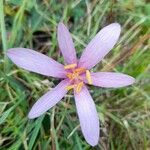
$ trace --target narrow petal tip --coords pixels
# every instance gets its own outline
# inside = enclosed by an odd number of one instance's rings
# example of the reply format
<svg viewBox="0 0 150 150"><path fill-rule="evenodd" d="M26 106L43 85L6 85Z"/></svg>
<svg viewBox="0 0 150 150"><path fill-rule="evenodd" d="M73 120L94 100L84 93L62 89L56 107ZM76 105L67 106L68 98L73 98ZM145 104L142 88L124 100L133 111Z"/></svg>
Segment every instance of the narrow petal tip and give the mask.
<svg viewBox="0 0 150 150"><path fill-rule="evenodd" d="M125 74L123 74L125 78L121 80L123 81L127 84L124 86L128 86L134 84L136 82L135 78L132 77L132 76Z"/></svg>
<svg viewBox="0 0 150 150"><path fill-rule="evenodd" d="M110 29L115 31L118 32L119 35L121 31L121 25L119 23L115 22L116 23L113 23L107 26L108 27L112 28Z"/></svg>
<svg viewBox="0 0 150 150"><path fill-rule="evenodd" d="M98 145L99 137L98 138L94 138L96 139L92 138L90 139L91 140L87 139L87 143L91 145L93 147L97 145Z"/></svg>
<svg viewBox="0 0 150 150"><path fill-rule="evenodd" d="M121 25L118 23L114 23L116 27L116 29L117 27L120 33L121 31Z"/></svg>
<svg viewBox="0 0 150 150"><path fill-rule="evenodd" d="M129 76L129 85L131 85L135 83L136 82L135 78L134 78L131 76Z"/></svg>
<svg viewBox="0 0 150 150"><path fill-rule="evenodd" d="M34 119L38 117L39 116L32 112L34 111L31 110L28 115L29 120L30 119Z"/></svg>
<svg viewBox="0 0 150 150"><path fill-rule="evenodd" d="M11 48L7 50L6 54L9 59L14 62L15 62L17 55L19 51L18 49L20 48Z"/></svg>
<svg viewBox="0 0 150 150"><path fill-rule="evenodd" d="M34 119L35 118L29 111L28 118L30 119Z"/></svg>
<svg viewBox="0 0 150 150"><path fill-rule="evenodd" d="M59 22L58 25L59 26L65 26L63 22Z"/></svg>
<svg viewBox="0 0 150 150"><path fill-rule="evenodd" d="M10 48L12 49L8 49L6 53L6 54L10 59L12 55L14 50L16 49Z"/></svg>
<svg viewBox="0 0 150 150"><path fill-rule="evenodd" d="M121 30L121 25L119 23L115 22L115 23L110 24L113 25L117 27L119 29L120 28Z"/></svg>
<svg viewBox="0 0 150 150"><path fill-rule="evenodd" d="M92 147L96 147L94 146L98 145L98 141L95 142L95 141L91 143L89 143Z"/></svg>

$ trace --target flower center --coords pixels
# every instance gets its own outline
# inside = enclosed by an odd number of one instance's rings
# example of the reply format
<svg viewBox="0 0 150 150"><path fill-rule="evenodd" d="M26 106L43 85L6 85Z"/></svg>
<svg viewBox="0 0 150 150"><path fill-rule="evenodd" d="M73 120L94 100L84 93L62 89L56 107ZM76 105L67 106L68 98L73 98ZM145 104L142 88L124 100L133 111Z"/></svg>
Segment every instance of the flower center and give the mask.
<svg viewBox="0 0 150 150"><path fill-rule="evenodd" d="M77 68L77 64L71 64L64 66L64 69L69 71L68 72L66 75L67 76L71 83L71 84L72 85L66 86L67 91L68 90L74 89L78 94L80 92L84 84L83 81L81 74L86 73L86 78L89 84L92 84L91 75L88 69L87 71L85 68Z"/></svg>

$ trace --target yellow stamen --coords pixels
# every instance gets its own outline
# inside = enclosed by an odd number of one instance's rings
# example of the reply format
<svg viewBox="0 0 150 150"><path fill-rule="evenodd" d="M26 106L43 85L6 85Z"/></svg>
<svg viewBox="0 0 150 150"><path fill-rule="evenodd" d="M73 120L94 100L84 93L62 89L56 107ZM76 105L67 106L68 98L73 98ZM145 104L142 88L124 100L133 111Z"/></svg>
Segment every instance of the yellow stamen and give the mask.
<svg viewBox="0 0 150 150"><path fill-rule="evenodd" d="M69 91L69 90L73 89L76 85L75 83L74 85L66 86L65 89Z"/></svg>
<svg viewBox="0 0 150 150"><path fill-rule="evenodd" d="M85 72L87 70L84 68L78 68L74 70L73 69L73 73L67 73L66 75L70 80L74 80L75 78L79 78L81 81L82 79L83 78L79 76L80 74Z"/></svg>
<svg viewBox="0 0 150 150"><path fill-rule="evenodd" d="M86 70L86 78L88 82L88 84L92 84L92 80L91 75L89 70Z"/></svg>
<svg viewBox="0 0 150 150"><path fill-rule="evenodd" d="M64 68L65 70L70 69L77 67L77 64L71 64L64 66Z"/></svg>
<svg viewBox="0 0 150 150"><path fill-rule="evenodd" d="M84 68L78 68L74 70L74 72L79 74L84 73L86 69Z"/></svg>
<svg viewBox="0 0 150 150"><path fill-rule="evenodd" d="M70 79L72 79L72 73L67 73L66 76Z"/></svg>
<svg viewBox="0 0 150 150"><path fill-rule="evenodd" d="M72 71L67 73L66 72L66 76L70 79L70 83L72 80L74 84L75 83L76 84L70 85L65 87L66 90L70 90L73 89L78 93L81 91L84 84L83 81L82 76L80 76L80 74L85 73L86 69L84 68L74 68L77 67L77 64L71 64L66 66L63 68L68 69L72 69ZM89 74L88 77L90 80L90 76ZM88 73L90 74L90 72Z"/></svg>
<svg viewBox="0 0 150 150"><path fill-rule="evenodd" d="M76 91L78 94L80 92L83 86L83 82L81 82L77 84Z"/></svg>

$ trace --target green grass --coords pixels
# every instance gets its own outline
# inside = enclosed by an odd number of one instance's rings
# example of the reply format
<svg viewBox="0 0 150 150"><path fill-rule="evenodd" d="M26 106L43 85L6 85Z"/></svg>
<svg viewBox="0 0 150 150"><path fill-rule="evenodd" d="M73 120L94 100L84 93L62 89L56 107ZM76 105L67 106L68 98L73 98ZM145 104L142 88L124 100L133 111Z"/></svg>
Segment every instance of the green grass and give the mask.
<svg viewBox="0 0 150 150"><path fill-rule="evenodd" d="M0 42L0 149L3 150L56 150L89 150L93 149L112 150L148 150L150 146L150 56L150 3L143 0L131 1L132 0L120 1L101 1L97 0L93 1L75 0L67 1L42 0L44 1L35 0L31 1L23 0L8 0L4 2L0 0L0 40L3 42ZM35 120L28 120L27 115L31 107L41 95L42 95L49 89L55 87L59 81L52 78L48 78L24 70L17 67L6 59L5 54L7 48L14 47L27 47L38 51L48 55L63 64L63 58L59 55L56 31L58 21L62 21L69 26L71 32L74 40L78 55L80 56L82 51L85 46L95 35L102 27L112 22L119 22L122 26L122 31L120 39L118 43L104 60L95 67L94 71L108 70L122 72L130 75L136 78L136 83L132 86L119 89L104 89L91 87L91 94L96 104L101 124L101 137L98 145L94 148L90 147L84 139L80 129L73 98L71 93L66 96L63 100L44 115Z"/></svg>

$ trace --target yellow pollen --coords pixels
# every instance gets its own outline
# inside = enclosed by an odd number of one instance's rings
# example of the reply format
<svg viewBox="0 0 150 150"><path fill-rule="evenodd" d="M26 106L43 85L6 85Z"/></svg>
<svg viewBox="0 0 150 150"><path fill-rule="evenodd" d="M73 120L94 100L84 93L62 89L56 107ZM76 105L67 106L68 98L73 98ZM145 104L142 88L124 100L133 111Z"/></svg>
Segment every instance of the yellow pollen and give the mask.
<svg viewBox="0 0 150 150"><path fill-rule="evenodd" d="M80 76L76 73L67 73L66 75L71 81L75 79L75 78L79 78L80 80Z"/></svg>
<svg viewBox="0 0 150 150"><path fill-rule="evenodd" d="M75 83L71 85L65 87L66 90L70 90L73 89L78 93L81 91L84 84L83 81L82 76L79 75L86 72L86 69L84 68L74 68L78 65L74 64L71 64L66 66L63 68L68 69L72 69L71 72L66 73L66 75L70 80L71 83Z"/></svg>
<svg viewBox="0 0 150 150"><path fill-rule="evenodd" d="M67 73L66 76L70 79L72 79L72 73Z"/></svg>
<svg viewBox="0 0 150 150"><path fill-rule="evenodd" d="M87 70L84 68L78 68L74 70L74 72L80 74L85 72Z"/></svg>
<svg viewBox="0 0 150 150"><path fill-rule="evenodd" d="M64 66L64 68L65 70L70 69L77 67L77 64L71 64Z"/></svg>
<svg viewBox="0 0 150 150"><path fill-rule="evenodd" d="M73 89L76 85L75 83L74 85L66 86L65 89L69 91L69 90Z"/></svg>
<svg viewBox="0 0 150 150"><path fill-rule="evenodd" d="M80 92L84 84L82 83L84 82L79 82L81 83L70 85L71 86L66 86L65 89L69 91L70 90L75 88L75 90L78 94Z"/></svg>
<svg viewBox="0 0 150 150"><path fill-rule="evenodd" d="M74 69L72 73L68 72L70 73L66 73L66 76L71 80L77 79L77 78L81 80L82 80L82 77L79 75L85 72L87 70L84 68L76 68L78 69Z"/></svg>
<svg viewBox="0 0 150 150"><path fill-rule="evenodd" d="M83 86L83 82L81 82L77 84L76 88L76 92L79 93L81 90Z"/></svg>
<svg viewBox="0 0 150 150"><path fill-rule="evenodd" d="M88 84L92 84L92 82L91 75L89 70L86 70L86 78L88 82Z"/></svg>

